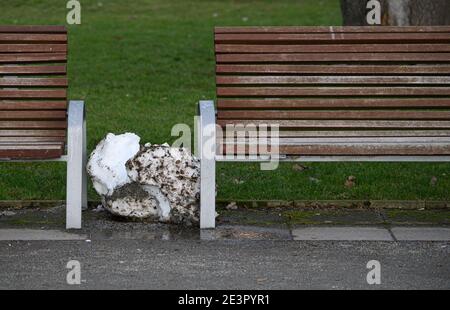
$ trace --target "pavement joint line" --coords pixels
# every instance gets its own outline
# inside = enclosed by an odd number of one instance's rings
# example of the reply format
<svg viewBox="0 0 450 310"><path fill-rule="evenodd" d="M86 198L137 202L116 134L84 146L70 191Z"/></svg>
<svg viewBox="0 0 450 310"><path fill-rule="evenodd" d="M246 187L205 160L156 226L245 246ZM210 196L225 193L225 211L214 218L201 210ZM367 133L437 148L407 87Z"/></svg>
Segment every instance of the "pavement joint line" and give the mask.
<svg viewBox="0 0 450 310"><path fill-rule="evenodd" d="M393 239L394 242L398 242L397 238L396 237L392 231L390 226L387 226L386 228Z"/></svg>
<svg viewBox="0 0 450 310"><path fill-rule="evenodd" d="M391 236L394 241L394 242L398 242L397 238L396 237L392 231L391 229L391 225L387 218L382 209L377 210L377 212L382 219L384 223L385 228L387 229Z"/></svg>

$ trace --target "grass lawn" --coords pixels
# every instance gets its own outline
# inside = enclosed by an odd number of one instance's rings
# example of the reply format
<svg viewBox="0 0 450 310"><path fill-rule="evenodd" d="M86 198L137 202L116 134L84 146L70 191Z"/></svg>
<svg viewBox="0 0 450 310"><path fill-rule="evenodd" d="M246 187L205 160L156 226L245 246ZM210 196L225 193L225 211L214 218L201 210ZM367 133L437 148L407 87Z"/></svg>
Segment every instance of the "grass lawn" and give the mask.
<svg viewBox="0 0 450 310"><path fill-rule="evenodd" d="M338 0L234 0L132 0L82 0L82 25L69 27L70 53L69 57L70 99L84 99L87 103L89 151L108 133L136 132L144 142L161 143L174 141L169 132L175 123L185 123L192 125L198 99L215 99L214 72L213 25L340 25L341 20ZM308 165L309 169L302 172L292 169L292 164L284 164L275 172L261 172L258 165L221 163L218 168L218 199L377 199L448 200L450 196L450 164L317 163ZM65 199L65 165L52 163L38 164L18 164L0 163L0 200L31 199ZM66 1L48 0L28 0L24 1L6 1L1 5L0 24L65 24ZM349 175L357 176L356 186L350 189L343 185ZM90 199L97 199L96 194L90 189ZM434 175L438 182L433 185L429 182Z"/></svg>

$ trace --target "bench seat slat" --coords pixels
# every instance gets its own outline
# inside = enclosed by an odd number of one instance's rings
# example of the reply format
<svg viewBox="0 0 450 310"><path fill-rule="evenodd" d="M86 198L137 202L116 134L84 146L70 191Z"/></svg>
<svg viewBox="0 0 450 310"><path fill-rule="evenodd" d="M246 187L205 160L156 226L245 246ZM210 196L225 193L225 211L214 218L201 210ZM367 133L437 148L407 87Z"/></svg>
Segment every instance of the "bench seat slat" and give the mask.
<svg viewBox="0 0 450 310"><path fill-rule="evenodd" d="M228 53L242 54L263 53L317 53L363 53L390 52L388 53L399 52L407 53L416 52L450 52L450 45L446 44L349 44L322 44L310 45L306 44L300 45L284 44L286 45L274 44L269 45L259 44L216 44L215 49L217 54Z"/></svg>
<svg viewBox="0 0 450 310"><path fill-rule="evenodd" d="M67 110L52 110L34 111L30 111L26 110L22 111L0 111L0 120L25 119L39 120L46 119L66 119L67 114Z"/></svg>
<svg viewBox="0 0 450 310"><path fill-rule="evenodd" d="M24 53L51 52L67 52L67 44L0 44L0 53Z"/></svg>
<svg viewBox="0 0 450 310"><path fill-rule="evenodd" d="M18 145L9 145L0 143L0 159L20 159L24 160L29 159L53 159L61 157L63 155L64 151L63 143L47 144L40 144Z"/></svg>
<svg viewBox="0 0 450 310"><path fill-rule="evenodd" d="M66 99L67 95L66 89L50 90L25 90L21 89L15 90L10 90L0 89L0 99L7 99L12 98L23 99L27 98L28 99L33 99L37 98L46 99Z"/></svg>
<svg viewBox="0 0 450 310"><path fill-rule="evenodd" d="M286 53L279 53L275 54L217 54L216 59L217 63L261 63L265 62L270 63L281 63L304 62L360 62L364 61L371 62L450 62L450 53L431 53L427 54L419 53Z"/></svg>
<svg viewBox="0 0 450 310"><path fill-rule="evenodd" d="M0 100L0 111L11 110L67 110L67 101L23 101L19 100L15 101L11 100Z"/></svg>
<svg viewBox="0 0 450 310"><path fill-rule="evenodd" d="M53 25L48 26L44 25L9 25L7 26L0 26L0 33L67 33L67 30L65 26Z"/></svg>
<svg viewBox="0 0 450 310"><path fill-rule="evenodd" d="M218 119L255 119L259 120L282 119L308 119L317 120L322 119L326 120L353 119L368 119L393 120L397 119L416 120L450 120L450 111L385 111L381 110L363 111L358 111L354 110L348 111L282 111L266 110L262 111L248 110L220 110L217 115ZM2 115L0 111L0 119Z"/></svg>
<svg viewBox="0 0 450 310"><path fill-rule="evenodd" d="M450 137L450 130L332 130L334 131L326 130L300 130L296 131L290 130L279 130L279 138L312 138L316 139L325 138L357 138L380 137L388 137L392 138L407 137ZM270 132L244 131L237 130L233 132L227 132L225 129L223 136L231 139L239 134L244 137L249 135L256 136L263 138L270 136ZM218 139L223 139L219 133L217 134ZM0 135L1 137L1 130Z"/></svg>
<svg viewBox="0 0 450 310"><path fill-rule="evenodd" d="M417 109L421 108L425 109L434 108L450 108L450 98L398 98L382 99L378 98L338 99L334 98L326 99L308 98L310 99L219 99L217 102L218 110L239 109L297 109L301 110L310 109L321 109L374 108L413 108Z"/></svg>
<svg viewBox="0 0 450 310"><path fill-rule="evenodd" d="M304 145L280 145L279 148L281 154L290 155L308 155L323 156L327 155L366 156L398 155L403 156L425 156L450 155L450 143L420 144L415 143L411 144L400 144L396 143L392 144L382 144L356 143L343 145L334 144L322 145L318 144ZM229 146L228 150L226 149L226 145L222 145L220 154L231 154L244 155L249 153L249 146ZM269 154L260 150L259 155Z"/></svg>
<svg viewBox="0 0 450 310"><path fill-rule="evenodd" d="M67 121L47 121L24 120L20 121L1 121L0 124L0 129L62 129L67 128Z"/></svg>
<svg viewBox="0 0 450 310"><path fill-rule="evenodd" d="M258 74L325 74L329 75L344 74L362 74L369 75L382 74L397 75L401 74L406 75L428 74L441 75L450 74L450 65L445 64L435 65L407 65L403 64L381 65L375 65L371 64L365 65L312 65L308 64L298 65L286 64L288 65L264 64L216 64L216 70L217 74L241 74L245 73Z"/></svg>
<svg viewBox="0 0 450 310"><path fill-rule="evenodd" d="M10 53L2 53L0 56L0 63L27 63L50 62L63 62L67 61L67 53L24 53L20 54Z"/></svg>
<svg viewBox="0 0 450 310"><path fill-rule="evenodd" d="M224 127L228 124L233 126L236 125L254 125L258 126L263 125L278 125L282 128L311 129L344 128L353 129L357 128L368 129L444 129L450 129L450 121L428 121L392 120L391 121L385 120L228 120L218 119L217 122L218 126Z"/></svg>
<svg viewBox="0 0 450 310"><path fill-rule="evenodd" d="M349 137L307 138L279 138L279 145L312 145L319 144L323 145L327 144L331 145L352 144L393 144L413 144L444 143L450 143L450 135L445 137ZM243 145L258 144L258 139L244 138L237 138L227 137L218 140L227 145ZM270 142L270 138L266 141Z"/></svg>
<svg viewBox="0 0 450 310"><path fill-rule="evenodd" d="M66 130L54 130L56 129L44 130L35 129L29 130L20 130L0 129L0 137L18 137L22 138L31 137L61 137L65 138L66 136Z"/></svg>
<svg viewBox="0 0 450 310"><path fill-rule="evenodd" d="M0 74L21 75L51 75L55 74L60 75L66 75L66 65L59 65L37 66L33 66L29 65L25 66L23 65L19 66L9 65L0 65Z"/></svg>
<svg viewBox="0 0 450 310"><path fill-rule="evenodd" d="M67 43L67 34L63 33L56 33L52 34L44 33L4 33L0 32L0 44L5 43L13 43L13 44L29 42L38 43Z"/></svg>
<svg viewBox="0 0 450 310"><path fill-rule="evenodd" d="M273 34L265 33L249 34L245 33L239 34L228 34L216 33L215 38L215 43L234 43L236 44L259 43L263 44L275 41L279 43L332 43L336 44L343 43L389 43L424 43L428 42L433 43L446 43L450 42L450 33L445 32L441 33L316 33L312 34L300 33L277 33ZM1 35L0 40L1 43Z"/></svg>
<svg viewBox="0 0 450 310"><path fill-rule="evenodd" d="M68 82L67 78L0 78L0 86L5 87L39 87L37 86L44 87L68 87Z"/></svg>
<svg viewBox="0 0 450 310"><path fill-rule="evenodd" d="M434 84L439 85L446 84L450 84L450 76L378 76L374 75L374 76L294 76L217 76L216 81L217 85L242 85L255 84L270 85L279 84L283 85L314 84L341 84L345 85L354 84L368 84L372 85L381 84L391 84L410 85L414 84L423 85L430 85Z"/></svg>
<svg viewBox="0 0 450 310"><path fill-rule="evenodd" d="M246 33L244 34L252 33L309 33L313 34L320 33L328 33L332 32L337 33L391 33L395 32L404 33L423 33L450 32L450 26L408 26L402 27L394 26L372 27L350 26L277 26L263 27L265 26L251 27L219 27L215 27L215 33Z"/></svg>
<svg viewBox="0 0 450 310"><path fill-rule="evenodd" d="M50 137L52 136L42 137L35 137L31 136L23 137L12 137L10 136L6 137L2 137L0 134L0 144L9 144L13 143L17 145L22 144L39 143L43 143L56 142L63 143L67 140L65 136L58 136Z"/></svg>
<svg viewBox="0 0 450 310"><path fill-rule="evenodd" d="M319 97L324 96L407 96L450 96L450 87L224 87L218 86L216 95L226 97L289 97L312 96Z"/></svg>

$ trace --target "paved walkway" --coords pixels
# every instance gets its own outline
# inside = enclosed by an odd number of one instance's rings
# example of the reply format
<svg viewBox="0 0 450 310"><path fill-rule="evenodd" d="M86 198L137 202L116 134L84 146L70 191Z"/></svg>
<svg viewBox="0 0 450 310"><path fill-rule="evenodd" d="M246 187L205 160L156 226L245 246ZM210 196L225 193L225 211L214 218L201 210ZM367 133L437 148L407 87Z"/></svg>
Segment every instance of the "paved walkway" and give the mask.
<svg viewBox="0 0 450 310"><path fill-rule="evenodd" d="M116 239L169 240L261 240L289 240L312 241L426 241L445 241L450 242L450 228L434 227L394 227L390 229L374 227L306 227L291 229L281 229L265 228L249 226L220 226L215 230L203 231L201 232L191 231L182 238L172 235L169 229L165 229L161 227L159 232L117 232L113 234L93 231L89 235L77 233L70 233L57 230L17 229L0 229L0 241L36 241L41 240L45 241L60 240L112 240Z"/></svg>
<svg viewBox="0 0 450 310"><path fill-rule="evenodd" d="M294 289L450 289L450 229L449 225L424 220L423 213L416 225L411 225L412 218L417 219L417 215L402 215L409 225L403 225L388 223L372 212L337 212L317 211L302 213L292 213L289 222L275 210L256 212L252 210L223 213L216 230L205 231L168 225L117 221L104 212L85 211L84 216L84 228L80 231L64 231L64 207L41 210L15 210L0 216L0 289L105 289ZM71 285L67 284L68 265L70 261L80 262L81 280L80 284ZM369 284L366 279L374 260L380 263L381 284ZM441 222L448 212L424 218L437 218Z"/></svg>
<svg viewBox="0 0 450 310"><path fill-rule="evenodd" d="M450 245L446 242L317 241L224 240L206 241L180 240L176 241L116 239L112 240L70 241L0 241L0 289L198 289L421 289L450 289ZM66 280L68 272L67 263L74 260L80 262L81 280L80 285L69 285ZM380 263L380 284L369 284L366 279L373 265L366 265L374 259Z"/></svg>

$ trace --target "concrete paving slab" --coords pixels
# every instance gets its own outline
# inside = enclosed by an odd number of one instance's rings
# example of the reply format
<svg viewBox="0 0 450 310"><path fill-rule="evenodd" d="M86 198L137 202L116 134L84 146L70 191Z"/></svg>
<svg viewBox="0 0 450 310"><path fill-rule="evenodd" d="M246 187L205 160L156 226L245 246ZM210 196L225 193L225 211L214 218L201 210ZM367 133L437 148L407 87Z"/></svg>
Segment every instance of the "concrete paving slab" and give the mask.
<svg viewBox="0 0 450 310"><path fill-rule="evenodd" d="M268 227L242 226L223 225L221 226L217 226L216 229L210 230L200 230L200 236L201 240L292 240L291 232L287 229Z"/></svg>
<svg viewBox="0 0 450 310"><path fill-rule="evenodd" d="M450 241L450 228L438 227L394 227L390 229L398 241Z"/></svg>
<svg viewBox="0 0 450 310"><path fill-rule="evenodd" d="M299 228L292 229L293 240L312 240L335 241L394 241L388 230L384 228L370 227L303 227Z"/></svg>
<svg viewBox="0 0 450 310"><path fill-rule="evenodd" d="M85 240L88 238L84 235L77 234L64 232L56 230L46 230L24 229L0 229L0 241L49 241L72 240Z"/></svg>

